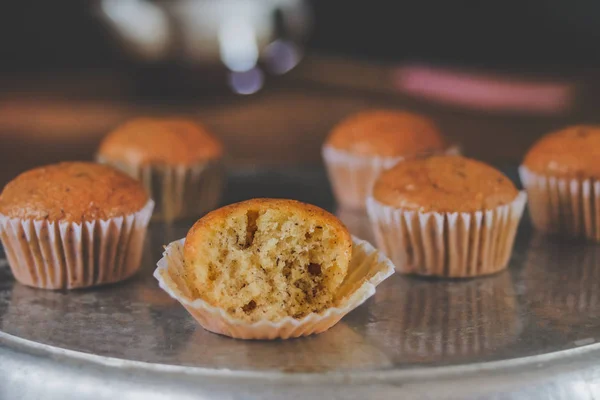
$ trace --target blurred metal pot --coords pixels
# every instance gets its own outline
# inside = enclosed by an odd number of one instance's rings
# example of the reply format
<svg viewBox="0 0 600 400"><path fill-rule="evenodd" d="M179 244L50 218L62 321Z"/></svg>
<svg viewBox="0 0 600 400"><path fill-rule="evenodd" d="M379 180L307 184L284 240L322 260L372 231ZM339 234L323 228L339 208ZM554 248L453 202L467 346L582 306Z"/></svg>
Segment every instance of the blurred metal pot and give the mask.
<svg viewBox="0 0 600 400"><path fill-rule="evenodd" d="M96 3L97 16L108 26L127 53L136 61L152 65L182 65L189 68L202 67L218 67L226 69L230 85L237 93L252 93L260 89L264 80L264 72L281 75L292 69L301 59L303 45L310 31L312 23L312 16L308 4L302 0L102 0Z"/></svg>

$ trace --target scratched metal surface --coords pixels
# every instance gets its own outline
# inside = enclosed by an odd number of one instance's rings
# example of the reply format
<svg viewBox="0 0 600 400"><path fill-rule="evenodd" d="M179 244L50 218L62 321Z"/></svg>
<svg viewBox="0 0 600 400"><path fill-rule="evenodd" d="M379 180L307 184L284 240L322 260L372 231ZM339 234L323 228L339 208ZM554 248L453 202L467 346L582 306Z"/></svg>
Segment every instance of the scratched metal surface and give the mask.
<svg viewBox="0 0 600 400"><path fill-rule="evenodd" d="M438 398L450 398L466 388L443 389L442 382L484 382L483 372L504 371L505 378L494 377L485 387L492 392L513 373L513 382L498 393L514 392L514 398L526 398L527 393L538 395L550 384L554 394L563 378L566 398L594 398L598 371L591 373L597 357L600 334L600 246L548 238L535 233L526 219L521 226L509 270L491 277L471 280L438 280L393 276L378 288L376 295L327 332L317 336L287 341L238 341L208 333L198 326L181 306L160 290L151 275L164 243L184 236L192 221L181 222L174 226L152 225L143 270L127 282L95 289L64 292L36 290L15 283L6 264L0 264L0 396L8 393L34 399L36 385L16 386L24 370L40 368L39 377L65 367L68 372L59 379L92 379L90 386L109 381L122 391L140 394L180 367L178 377L200 374L195 380L174 387L172 378L144 395L158 399L162 393L190 393L207 398L228 393L233 398L269 398L265 391L274 396L284 387L291 398L302 381L332 376L329 381L313 384L339 394L369 375L375 379L346 395L380 398L438 393ZM332 209L333 201L322 170L292 172L249 172L232 176L224 203L260 196L293 197ZM355 235L370 240L370 232L364 216L337 211ZM48 398L69 398L68 385L55 392L45 386L51 377L37 382ZM239 380L252 378L256 386L252 395L238 387ZM549 371L518 385L517 380L527 374L519 369L529 364L526 373ZM77 398L102 398L105 388L90 393L77 391ZM406 382L377 388L377 378ZM203 380L209 376L224 383L215 390ZM126 367L128 376L125 382L122 374L107 378ZM464 393L464 398L479 398L473 393ZM581 370L571 370L579 362L584 364ZM295 399L313 392L303 390ZM202 391L193 386L204 381ZM563 362L564 369L551 371Z"/></svg>

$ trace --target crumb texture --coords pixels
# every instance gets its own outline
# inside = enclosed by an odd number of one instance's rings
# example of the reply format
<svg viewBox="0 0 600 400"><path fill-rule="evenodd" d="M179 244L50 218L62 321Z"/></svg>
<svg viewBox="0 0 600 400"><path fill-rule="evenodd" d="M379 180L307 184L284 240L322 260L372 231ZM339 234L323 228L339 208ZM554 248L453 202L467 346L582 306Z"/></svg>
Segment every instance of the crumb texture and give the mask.
<svg viewBox="0 0 600 400"><path fill-rule="evenodd" d="M518 196L518 191L510 179L494 168L484 163L461 156L439 156L422 159L400 162L390 169L382 173L374 185L373 197L381 203L404 209L426 212L470 212L488 210L511 203Z"/></svg>
<svg viewBox="0 0 600 400"><path fill-rule="evenodd" d="M327 144L337 149L344 150L357 155L366 156L397 157L440 152L448 148L444 138L433 121L424 116L404 111L382 110L368 110L349 116L334 127L327 140Z"/></svg>
<svg viewBox="0 0 600 400"><path fill-rule="evenodd" d="M319 312L333 305L336 291L346 276L352 249L351 237L345 227L332 215L316 207L290 200L255 199L216 210L198 221L187 236L184 252L187 275L187 279L192 279L198 295L211 304L222 308L235 317L248 321L267 320L276 321L288 315L299 319L312 312Z"/></svg>
<svg viewBox="0 0 600 400"><path fill-rule="evenodd" d="M5 186L0 197L0 213L12 218L41 219L52 221L64 221L77 222L111 218L127 215L141 210L148 201L148 196L141 184L132 178L110 167L93 163L77 162L66 162L33 169L20 175Z"/></svg>

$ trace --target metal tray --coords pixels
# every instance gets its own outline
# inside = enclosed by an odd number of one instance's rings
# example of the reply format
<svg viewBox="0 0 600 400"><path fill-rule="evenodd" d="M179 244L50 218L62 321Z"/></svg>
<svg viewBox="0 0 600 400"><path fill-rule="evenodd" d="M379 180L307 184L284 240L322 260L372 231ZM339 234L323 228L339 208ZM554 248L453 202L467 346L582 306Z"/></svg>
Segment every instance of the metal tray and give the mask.
<svg viewBox="0 0 600 400"><path fill-rule="evenodd" d="M313 337L284 341L238 341L206 332L194 322L184 309L160 290L151 275L164 243L184 236L192 220L169 226L157 224L151 226L143 270L128 282L95 289L66 292L36 290L15 283L5 262L0 267L0 399L334 399L402 399L541 398L587 399L600 397L600 300L600 246L548 238L533 232L527 220L522 223L509 270L491 277L469 280L433 280L395 275L381 285L375 296L329 331ZM296 171L249 171L232 175L224 203L260 196L297 198L331 209L334 203L323 170L300 170ZM371 239L365 216L349 213L338 213L356 235Z"/></svg>

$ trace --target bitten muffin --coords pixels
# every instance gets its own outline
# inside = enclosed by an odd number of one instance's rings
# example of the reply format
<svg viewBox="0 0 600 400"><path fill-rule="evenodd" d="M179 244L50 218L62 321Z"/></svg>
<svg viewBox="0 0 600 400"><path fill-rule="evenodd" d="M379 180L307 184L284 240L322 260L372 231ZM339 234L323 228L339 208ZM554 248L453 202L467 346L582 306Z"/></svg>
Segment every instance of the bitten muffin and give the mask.
<svg viewBox="0 0 600 400"><path fill-rule="evenodd" d="M372 196L368 200L368 211L379 247L392 259L398 271L405 273L446 277L469 277L495 273L505 268L510 257L518 225L525 203L525 195L518 192L513 183L500 172L481 162L458 156L437 156L405 161L382 173L375 183Z"/></svg>
<svg viewBox="0 0 600 400"><path fill-rule="evenodd" d="M22 174L6 185L0 196L0 235L11 268L16 279L26 285L48 289L79 288L120 281L134 274L139 267L146 229L154 205L139 182L112 168L93 163L75 162L66 162L58 164L37 168Z"/></svg>
<svg viewBox="0 0 600 400"><path fill-rule="evenodd" d="M534 226L542 232L577 237L583 237L595 241L600 241L600 206L598 202L600 195L600 126L579 125L570 127L548 134L535 143L528 152L520 169L521 180L530 197L529 206L530 213Z"/></svg>
<svg viewBox="0 0 600 400"><path fill-rule="evenodd" d="M346 276L352 252L351 236L341 222L332 215L317 207L290 200L256 199L231 205L212 212L197 222L187 235L184 250L184 260L188 279L192 279L198 295L209 303L224 309L232 316L248 321L267 320L273 321L288 316L299 319L310 313L318 313L331 306L335 293Z"/></svg>
<svg viewBox="0 0 600 400"><path fill-rule="evenodd" d="M376 178L383 169L389 168L401 160L427 155L455 152L456 148L450 148L447 142L434 122L423 116L405 111L373 110L358 113L345 119L333 128L323 147L323 155L338 203L344 208L357 209L364 209L366 199Z"/></svg>
<svg viewBox="0 0 600 400"><path fill-rule="evenodd" d="M343 224L331 214L317 207L291 200L273 199L254 199L224 207L210 213L198 221L189 232L186 238L170 243L166 248L154 274L161 288L185 307L193 318L206 330L238 339L284 339L321 333L333 327L338 321L373 295L377 285L394 273L394 266L387 258L367 242L350 236Z"/></svg>
<svg viewBox="0 0 600 400"><path fill-rule="evenodd" d="M192 121L180 118L137 118L125 123L106 136L100 146L97 157L99 161L117 167L142 182L157 204L156 219L168 221L189 217L197 217L214 208L218 203L223 183L223 170L222 165L223 147L219 140L203 126Z"/></svg>

